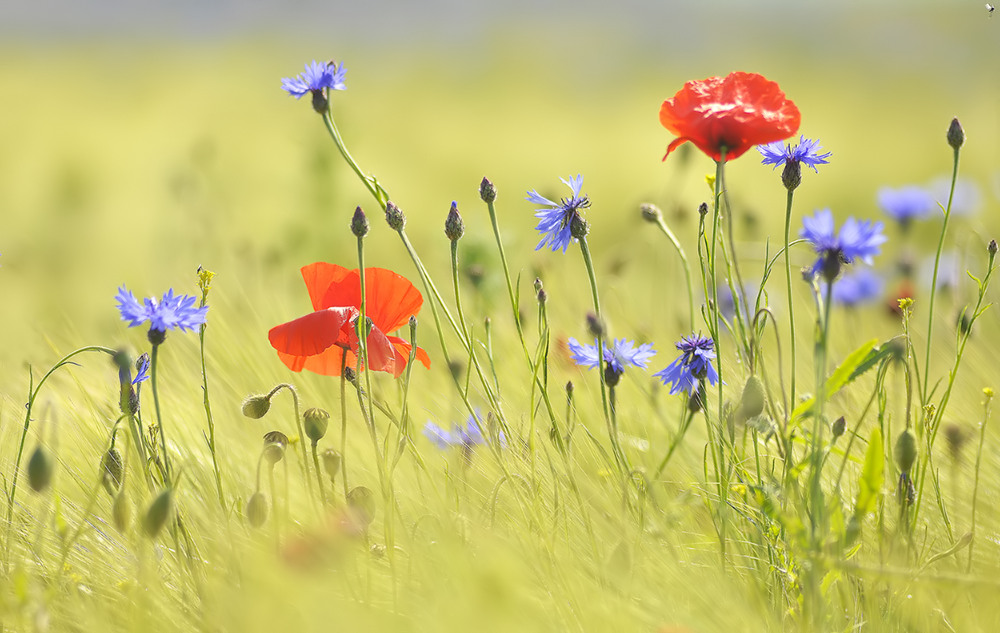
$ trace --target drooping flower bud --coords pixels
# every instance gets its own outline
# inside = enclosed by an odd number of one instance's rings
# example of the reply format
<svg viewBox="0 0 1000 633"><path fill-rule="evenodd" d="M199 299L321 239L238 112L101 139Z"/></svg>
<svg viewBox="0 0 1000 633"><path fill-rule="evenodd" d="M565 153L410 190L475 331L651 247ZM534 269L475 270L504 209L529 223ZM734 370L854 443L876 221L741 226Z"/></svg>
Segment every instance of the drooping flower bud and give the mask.
<svg viewBox="0 0 1000 633"><path fill-rule="evenodd" d="M405 227L406 219L404 214L392 201L386 202L385 213L386 222L393 230L400 231Z"/></svg>
<svg viewBox="0 0 1000 633"><path fill-rule="evenodd" d="M743 390L740 403L740 413L744 419L752 418L760 414L764 409L766 397L764 386L760 378L755 375L751 375L748 379Z"/></svg>
<svg viewBox="0 0 1000 633"><path fill-rule="evenodd" d="M375 499L375 495L369 488L362 486L358 486L349 491L346 497L347 503L354 517L363 528L367 528L373 520L376 509Z"/></svg>
<svg viewBox="0 0 1000 633"><path fill-rule="evenodd" d="M895 444L894 453L895 462L900 471L907 474L912 468L916 460L918 451L917 442L915 435L910 429L905 429L898 437Z"/></svg>
<svg viewBox="0 0 1000 633"><path fill-rule="evenodd" d="M351 221L351 232L358 238L363 238L368 234L370 226L367 218L361 207L357 206Z"/></svg>
<svg viewBox="0 0 1000 633"><path fill-rule="evenodd" d="M304 432L314 444L324 437L327 431L330 414L326 411L320 408L309 408L303 414Z"/></svg>
<svg viewBox="0 0 1000 633"><path fill-rule="evenodd" d="M33 452L28 462L27 467L28 482L30 487L36 492L40 492L47 488L50 484L53 476L55 464L42 445L38 445Z"/></svg>
<svg viewBox="0 0 1000 633"><path fill-rule="evenodd" d="M268 504L266 496L263 493L258 491L253 494L248 501L246 507L246 516L249 523L252 527L257 528L264 524L268 515Z"/></svg>
<svg viewBox="0 0 1000 633"><path fill-rule="evenodd" d="M242 403L242 412L244 416L253 419L260 419L269 411L270 405L270 397L261 394L248 396Z"/></svg>
<svg viewBox="0 0 1000 633"><path fill-rule="evenodd" d="M284 456L285 450L288 444L288 437L283 433L279 431L270 431L264 435L264 444L263 453L266 460L272 465L280 461Z"/></svg>

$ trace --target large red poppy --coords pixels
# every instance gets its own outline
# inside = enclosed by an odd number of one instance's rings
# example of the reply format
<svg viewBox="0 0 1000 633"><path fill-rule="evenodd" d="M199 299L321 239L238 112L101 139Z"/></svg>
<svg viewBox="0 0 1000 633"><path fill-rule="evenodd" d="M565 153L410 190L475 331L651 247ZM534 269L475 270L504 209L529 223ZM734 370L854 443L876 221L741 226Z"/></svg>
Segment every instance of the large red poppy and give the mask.
<svg viewBox="0 0 1000 633"><path fill-rule="evenodd" d="M314 312L270 329L268 337L283 363L294 371L309 370L323 375L340 376L345 353L347 367L354 367L357 361L358 341L354 323L360 312L360 272L322 261L302 267L301 271L308 290ZM367 341L369 367L373 370L389 372L398 377L405 368L412 345L401 338L387 335L405 325L419 311L423 301L420 293L407 279L389 270L378 268L365 268L366 312L373 325ZM416 357L429 369L430 360L426 352L417 346Z"/></svg>
<svg viewBox="0 0 1000 633"><path fill-rule="evenodd" d="M753 146L785 139L795 134L799 127L801 115L794 103L787 99L777 84L756 73L734 72L724 78L716 77L687 82L674 97L663 102L660 111L660 123L679 138L671 142L664 157L684 142L690 141L716 161L722 160L722 149L726 148L726 160L737 158Z"/></svg>

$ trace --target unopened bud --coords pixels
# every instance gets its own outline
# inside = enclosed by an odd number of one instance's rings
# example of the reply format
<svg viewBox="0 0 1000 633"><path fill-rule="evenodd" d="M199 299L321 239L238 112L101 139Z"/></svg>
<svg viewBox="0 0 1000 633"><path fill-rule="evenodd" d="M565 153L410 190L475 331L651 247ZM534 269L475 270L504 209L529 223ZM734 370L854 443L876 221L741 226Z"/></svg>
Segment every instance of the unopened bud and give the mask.
<svg viewBox="0 0 1000 633"><path fill-rule="evenodd" d="M703 217L707 215L709 211L709 209L707 203L703 202L698 206L698 211L699 215Z"/></svg>
<svg viewBox="0 0 1000 633"><path fill-rule="evenodd" d="M258 491L253 494L248 501L246 507L246 516L249 523L252 527L257 528L264 524L267 518L268 512L268 505L266 496L262 493Z"/></svg>
<svg viewBox="0 0 1000 633"><path fill-rule="evenodd" d="M342 457L341 453L333 449L326 449L322 454L322 460L326 471L332 482L335 481L337 474L341 471Z"/></svg>
<svg viewBox="0 0 1000 633"><path fill-rule="evenodd" d="M457 241L463 237L465 230L464 223L457 207L457 203L453 201L450 208L445 224L445 233L449 240L453 242Z"/></svg>
<svg viewBox="0 0 1000 633"><path fill-rule="evenodd" d="M703 396L701 387L692 392L689 396L687 404L689 412L693 414L699 412L703 407Z"/></svg>
<svg viewBox="0 0 1000 633"><path fill-rule="evenodd" d="M960 149L964 144L966 136L962 126L957 118L953 118L949 126L946 136L948 144L955 150Z"/></svg>
<svg viewBox="0 0 1000 633"><path fill-rule="evenodd" d="M363 238L368 234L370 226L367 218L361 207L357 206L351 221L351 232L358 238Z"/></svg>
<svg viewBox="0 0 1000 633"><path fill-rule="evenodd" d="M369 488L362 486L358 486L349 491L346 497L347 503L354 517L363 528L367 528L373 520L376 509L375 499L375 495Z"/></svg>
<svg viewBox="0 0 1000 633"><path fill-rule="evenodd" d="M760 414L764 409L766 397L764 386L760 378L755 375L751 375L748 379L743 390L740 403L740 412L744 419L752 418Z"/></svg>
<svg viewBox="0 0 1000 633"><path fill-rule="evenodd" d="M155 538L167 522L172 506L172 493L170 488L162 491L150 505L147 510L142 522L144 532L151 538Z"/></svg>
<svg viewBox="0 0 1000 633"><path fill-rule="evenodd" d="M488 204L494 202L497 196L497 190L495 186L488 178L484 177L481 182L479 191L481 199Z"/></svg>
<svg viewBox="0 0 1000 633"><path fill-rule="evenodd" d="M269 411L270 405L270 399L265 395L250 395L242 402L242 412L244 416L253 419L260 419Z"/></svg>
<svg viewBox="0 0 1000 633"><path fill-rule="evenodd" d="M357 377L357 373L355 369L351 367L345 367L343 372L343 376L346 381L351 384L356 385Z"/></svg>
<svg viewBox="0 0 1000 633"><path fill-rule="evenodd" d="M662 217L662 211L655 205L651 203L644 203L640 205L640 209L643 219L652 223L657 223Z"/></svg>
<svg viewBox="0 0 1000 633"><path fill-rule="evenodd" d="M900 505L907 507L913 505L916 497L916 493L914 485L908 472L904 471L900 475L897 486L897 500Z"/></svg>
<svg viewBox="0 0 1000 633"><path fill-rule="evenodd" d="M272 465L277 463L283 458L285 450L288 444L288 439L286 435L279 431L270 431L264 435L264 447L263 451L265 459Z"/></svg>
<svg viewBox="0 0 1000 633"><path fill-rule="evenodd" d="M834 440L840 437L845 433L846 427L846 421L844 416L840 416L833 422L832 427L832 433Z"/></svg>
<svg viewBox="0 0 1000 633"><path fill-rule="evenodd" d="M386 203L385 212L385 218L387 223L393 230L400 231L405 227L406 219L404 213L392 202L390 201Z"/></svg>
<svg viewBox="0 0 1000 633"><path fill-rule="evenodd" d="M895 444L894 453L895 462L900 471L907 474L912 468L916 460L918 451L917 442L915 435L910 429L905 429L898 437Z"/></svg>
<svg viewBox="0 0 1000 633"><path fill-rule="evenodd" d="M547 293L544 289L540 289L536 295L538 303L544 305L547 301Z"/></svg>
<svg viewBox="0 0 1000 633"><path fill-rule="evenodd" d="M28 482L30 487L37 492L41 492L50 485L54 471L54 463L52 459L45 450L43 446L39 445L35 449L30 458L27 467Z"/></svg>
<svg viewBox="0 0 1000 633"><path fill-rule="evenodd" d="M121 453L115 448L111 446L102 458L102 483L109 495L113 495L121 487L124 470L124 463Z"/></svg>
<svg viewBox="0 0 1000 633"><path fill-rule="evenodd" d="M799 160L788 160L785 164L781 177L782 183L788 191L793 191L801 184L801 166Z"/></svg>
<svg viewBox="0 0 1000 633"><path fill-rule="evenodd" d="M112 517L114 525L120 532L124 532L127 528L131 519L132 513L132 506L124 490L120 490L114 498L112 508Z"/></svg>
<svg viewBox="0 0 1000 633"><path fill-rule="evenodd" d="M998 250L998 245L996 241L992 238L988 244L988 254L992 257L996 255Z"/></svg>
<svg viewBox="0 0 1000 633"><path fill-rule="evenodd" d="M304 432L314 444L324 437L327 431L330 414L325 410L318 408L309 408L303 414Z"/></svg>

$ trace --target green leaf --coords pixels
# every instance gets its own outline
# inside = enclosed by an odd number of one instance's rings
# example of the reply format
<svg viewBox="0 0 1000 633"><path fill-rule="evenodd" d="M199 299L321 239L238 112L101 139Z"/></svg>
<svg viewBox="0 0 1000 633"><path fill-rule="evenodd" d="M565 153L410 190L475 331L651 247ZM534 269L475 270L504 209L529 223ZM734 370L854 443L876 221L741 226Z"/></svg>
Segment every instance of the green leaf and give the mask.
<svg viewBox="0 0 1000 633"><path fill-rule="evenodd" d="M873 510L883 484L884 470L884 460L883 441L881 430L877 427L874 428L870 437L859 483L859 488L856 500L854 515L859 519Z"/></svg>
<svg viewBox="0 0 1000 633"><path fill-rule="evenodd" d="M865 343L845 358L825 382L825 397L827 401L841 389L878 363L880 359L890 354L887 344L876 349L877 338ZM816 403L815 395L801 403L792 411L791 424L797 424L811 415Z"/></svg>

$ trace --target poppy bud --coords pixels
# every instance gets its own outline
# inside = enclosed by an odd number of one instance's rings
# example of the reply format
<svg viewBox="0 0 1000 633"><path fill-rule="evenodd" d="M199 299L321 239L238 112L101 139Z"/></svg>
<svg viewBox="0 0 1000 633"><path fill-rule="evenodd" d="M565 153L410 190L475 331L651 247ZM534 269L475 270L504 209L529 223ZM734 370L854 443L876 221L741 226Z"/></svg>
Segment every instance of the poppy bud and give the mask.
<svg viewBox="0 0 1000 633"><path fill-rule="evenodd" d="M120 532L124 532L128 526L131 518L132 508L128 498L124 490L121 490L114 498L112 508L112 517L114 525Z"/></svg>
<svg viewBox="0 0 1000 633"><path fill-rule="evenodd" d="M264 457L269 463L273 465L280 461L283 457L288 443L288 439L286 435L279 431L271 431L264 435Z"/></svg>
<svg viewBox="0 0 1000 633"><path fill-rule="evenodd" d="M242 402L242 412L244 416L253 419L260 419L269 411L270 405L270 398L265 395L250 395Z"/></svg>
<svg viewBox="0 0 1000 633"><path fill-rule="evenodd" d="M336 476L340 471L342 461L342 457L341 453L333 449L326 449L322 454L322 458L325 469L331 480L335 482Z"/></svg>
<svg viewBox="0 0 1000 633"><path fill-rule="evenodd" d="M835 420L832 425L832 431L833 439L835 440L844 434L846 427L846 421L844 416L841 416Z"/></svg>
<svg viewBox="0 0 1000 633"><path fill-rule="evenodd" d="M570 232L572 237L579 240L585 239L589 232L589 224L581 217L579 213L574 213L570 221Z"/></svg>
<svg viewBox="0 0 1000 633"><path fill-rule="evenodd" d="M351 221L351 231L356 237L361 238L365 237L369 231L369 223L365 214L360 206L357 206Z"/></svg>
<svg viewBox="0 0 1000 633"><path fill-rule="evenodd" d="M895 444L894 453L896 464L900 471L907 474L912 468L916 460L918 450L916 438L910 429L905 429L898 437Z"/></svg>
<svg viewBox="0 0 1000 633"><path fill-rule="evenodd" d="M30 487L37 492L41 492L50 485L54 471L54 464L51 458L40 444L35 449L27 465L28 482Z"/></svg>
<svg viewBox="0 0 1000 633"><path fill-rule="evenodd" d="M643 219L652 223L657 223L662 217L662 211L655 205L651 203L644 203L640 205L640 209Z"/></svg>
<svg viewBox="0 0 1000 633"><path fill-rule="evenodd" d="M386 203L385 212L385 218L387 223L393 230L400 231L405 227L406 218L403 212L392 202L390 201Z"/></svg>
<svg viewBox="0 0 1000 633"><path fill-rule="evenodd" d="M314 444L324 437L327 431L330 414L325 410L318 408L309 408L303 414L304 432Z"/></svg>
<svg viewBox="0 0 1000 633"><path fill-rule="evenodd" d="M965 141L965 131L957 118L953 118L949 126L946 136L948 144L956 151L962 147Z"/></svg>
<svg viewBox="0 0 1000 633"><path fill-rule="evenodd" d="M494 202L497 196L497 190L495 186L488 178L484 177L481 182L479 191L481 199L488 204Z"/></svg>
<svg viewBox="0 0 1000 633"><path fill-rule="evenodd" d="M748 419L757 416L763 411L766 397L764 386L760 378L755 375L751 375L748 379L744 387L741 398L740 407L741 414L744 419Z"/></svg>
<svg viewBox="0 0 1000 633"><path fill-rule="evenodd" d="M172 492L169 488L162 491L150 505L147 510L142 522L144 532L151 538L155 538L167 522L172 506Z"/></svg>
<svg viewBox="0 0 1000 633"><path fill-rule="evenodd" d="M251 496L246 505L246 516L249 523L252 527L257 528L264 524L267 518L268 510L267 498L264 494L258 491Z"/></svg>
<svg viewBox="0 0 1000 633"><path fill-rule="evenodd" d="M801 166L799 160L787 160L785 164L781 177L782 183L789 192L793 191L801 184Z"/></svg>
<svg viewBox="0 0 1000 633"><path fill-rule="evenodd" d="M374 494L369 488L362 486L358 486L349 491L346 497L347 503L357 521L365 528L373 521L376 508Z"/></svg>
<svg viewBox="0 0 1000 633"><path fill-rule="evenodd" d="M464 223L458 210L456 202L453 201L450 208L445 224L445 233L449 240L453 242L457 241L463 237L465 229Z"/></svg>
<svg viewBox="0 0 1000 633"><path fill-rule="evenodd" d="M586 316L586 323L589 334L596 337L605 335L605 328L599 317L593 313L588 313Z"/></svg>
<svg viewBox="0 0 1000 633"><path fill-rule="evenodd" d="M113 495L121 486L124 469L123 459L121 453L115 448L111 446L102 458L102 482L109 495Z"/></svg>

